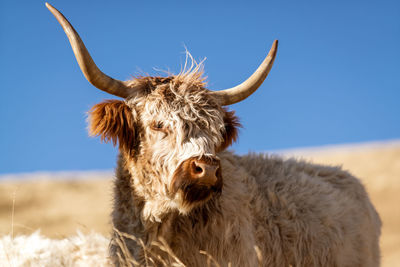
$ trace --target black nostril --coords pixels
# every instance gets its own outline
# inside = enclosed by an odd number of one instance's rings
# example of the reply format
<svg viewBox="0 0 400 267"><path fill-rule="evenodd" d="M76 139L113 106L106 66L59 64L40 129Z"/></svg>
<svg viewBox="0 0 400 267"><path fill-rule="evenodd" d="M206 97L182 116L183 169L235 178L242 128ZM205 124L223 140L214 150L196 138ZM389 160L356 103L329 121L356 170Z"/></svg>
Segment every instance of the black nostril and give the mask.
<svg viewBox="0 0 400 267"><path fill-rule="evenodd" d="M195 168L195 172L198 173L202 173L203 171L203 169L201 167L197 166Z"/></svg>
<svg viewBox="0 0 400 267"><path fill-rule="evenodd" d="M203 170L200 166L195 163L197 162L192 162L192 168L193 172L197 174L201 174L203 171Z"/></svg>

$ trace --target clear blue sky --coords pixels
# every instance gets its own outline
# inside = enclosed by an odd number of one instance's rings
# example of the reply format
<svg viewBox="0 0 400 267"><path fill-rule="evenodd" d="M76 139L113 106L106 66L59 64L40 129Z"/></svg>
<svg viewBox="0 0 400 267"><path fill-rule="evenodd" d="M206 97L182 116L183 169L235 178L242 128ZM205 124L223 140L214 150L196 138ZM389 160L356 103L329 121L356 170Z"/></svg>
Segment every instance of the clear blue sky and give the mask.
<svg viewBox="0 0 400 267"><path fill-rule="evenodd" d="M393 139L400 138L400 1L300 1L185 1L73 1L49 0L51 4L63 12L80 34L98 66L108 75L122 80L141 73L157 74L153 67L178 72L184 59L184 45L197 60L206 57L205 67L210 89L218 90L236 85L246 79L264 58L275 38L280 40L278 55L271 73L260 89L245 101L232 106L240 117L243 125L239 141L232 148L238 152L265 151L287 148ZM85 112L96 103L112 97L95 88L86 81L76 62L66 37L59 24L41 1L0 1L0 173L65 170L109 169L115 167L116 149L110 144L101 144L98 138L89 138L86 131Z"/></svg>

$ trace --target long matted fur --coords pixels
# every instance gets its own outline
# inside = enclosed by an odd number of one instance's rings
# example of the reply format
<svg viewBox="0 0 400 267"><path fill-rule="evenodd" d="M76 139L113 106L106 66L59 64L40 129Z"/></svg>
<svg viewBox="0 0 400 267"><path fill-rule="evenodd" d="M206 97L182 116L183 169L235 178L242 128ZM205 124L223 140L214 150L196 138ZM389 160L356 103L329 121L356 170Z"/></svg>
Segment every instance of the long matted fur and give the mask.
<svg viewBox="0 0 400 267"><path fill-rule="evenodd" d="M262 252L262 266L378 266L380 260L379 251L380 219L359 180L337 167L322 166L294 160L285 160L261 154L240 156L224 151L237 137L238 120L233 113L221 107L206 88L200 66L195 66L193 71L184 71L178 75L166 77L143 77L131 80L132 86L143 88L141 94L123 101L109 101L94 106L90 113L90 131L106 140L119 141L120 150L114 190L115 198L112 216L113 223L118 232L132 235L144 242L141 243L122 237L130 256L141 264L145 264L147 250L161 256L169 256L153 244L162 238L182 262L188 266L206 266L210 256L222 266L256 266L258 262L257 251ZM209 192L211 197L197 201L189 199L182 190L173 190L173 183L177 168L189 158L211 157L219 160L222 178L222 190L218 193ZM127 253L121 250L120 235L115 233L111 245L111 255L115 264L122 264ZM202 255L198 251L206 251L208 255Z"/></svg>

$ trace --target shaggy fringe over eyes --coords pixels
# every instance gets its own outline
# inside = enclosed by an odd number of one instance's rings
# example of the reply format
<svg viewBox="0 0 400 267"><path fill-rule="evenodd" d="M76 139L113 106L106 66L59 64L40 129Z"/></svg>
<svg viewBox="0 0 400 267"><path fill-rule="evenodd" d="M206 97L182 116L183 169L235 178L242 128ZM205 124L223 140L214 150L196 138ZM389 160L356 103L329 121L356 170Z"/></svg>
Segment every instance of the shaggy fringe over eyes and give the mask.
<svg viewBox="0 0 400 267"><path fill-rule="evenodd" d="M219 149L219 151L221 151L225 149L231 145L231 144L237 140L238 134L238 127L242 127L239 121L238 117L235 116L235 112L233 111L228 111L228 110L224 108L225 112L224 120L225 130L223 133L223 138L224 140Z"/></svg>
<svg viewBox="0 0 400 267"><path fill-rule="evenodd" d="M119 148L128 153L133 150L135 143L135 132L133 115L131 109L126 105L124 101L116 100L106 100L104 102L94 105L89 112L89 134L92 136L100 136L102 142L107 142L111 141L115 147L118 141L119 143Z"/></svg>

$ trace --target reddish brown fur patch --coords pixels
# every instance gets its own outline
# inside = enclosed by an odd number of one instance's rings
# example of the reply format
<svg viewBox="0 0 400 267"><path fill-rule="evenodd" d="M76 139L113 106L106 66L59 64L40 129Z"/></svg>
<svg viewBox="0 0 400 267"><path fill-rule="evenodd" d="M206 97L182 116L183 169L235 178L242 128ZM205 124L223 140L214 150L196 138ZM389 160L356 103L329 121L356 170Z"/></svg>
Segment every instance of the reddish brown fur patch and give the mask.
<svg viewBox="0 0 400 267"><path fill-rule="evenodd" d="M126 105L124 101L116 100L107 100L94 106L93 106L89 112L89 134L92 136L100 136L101 141L107 142L112 141L114 147L118 142L121 150L130 154L132 154L135 147L135 132L133 115L131 109Z"/></svg>
<svg viewBox="0 0 400 267"><path fill-rule="evenodd" d="M231 144L237 140L238 134L238 127L241 127L238 117L235 116L235 112L233 111L228 111L227 109L223 109L225 110L224 123L225 127L225 131L223 134L224 141L218 149L218 151L221 151L225 149L231 145Z"/></svg>

